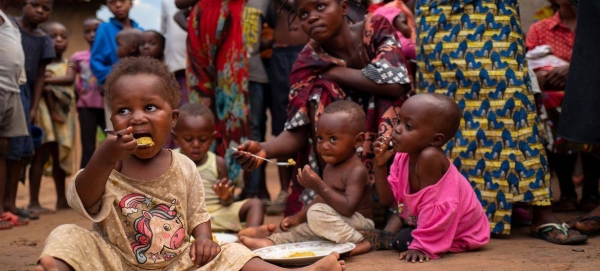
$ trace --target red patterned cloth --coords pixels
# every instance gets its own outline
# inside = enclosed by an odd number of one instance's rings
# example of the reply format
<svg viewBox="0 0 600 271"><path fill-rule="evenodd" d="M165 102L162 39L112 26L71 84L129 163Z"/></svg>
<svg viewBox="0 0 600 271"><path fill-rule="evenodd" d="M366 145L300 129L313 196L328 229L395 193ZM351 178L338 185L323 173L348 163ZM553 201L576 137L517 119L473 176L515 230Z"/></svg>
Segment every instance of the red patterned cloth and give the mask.
<svg viewBox="0 0 600 271"><path fill-rule="evenodd" d="M299 54L298 58L294 64L290 77L291 88L288 109L288 120L285 125L285 130L290 130L317 122L325 107L336 100L351 99L363 107L367 116L367 121L365 125L366 135L361 156L370 173L371 183L373 179L372 164L374 156L372 143L378 136L391 134L392 122L397 116L397 112L407 96L395 99L374 96L359 90L343 89L335 82L327 80L321 78L320 74L330 68L337 66L345 66L345 62L329 55L312 39ZM371 62L362 71L366 77L380 84L410 84L409 73L399 43L396 39L393 27L384 17L367 15L364 21L363 41L362 46ZM303 187L297 183L296 176L294 175L285 215L290 215L299 211L303 205L309 203L315 196L314 192L309 191L303 192ZM297 157L297 168L308 164L317 172L321 172L317 163L312 141ZM310 120L309 111L314 111L314 118ZM311 101L316 104L316 108L310 108Z"/></svg>
<svg viewBox="0 0 600 271"><path fill-rule="evenodd" d="M574 45L575 33L563 24L560 18L560 13L556 12L552 17L540 21L532 25L527 36L526 47L531 50L537 46L544 45L550 45L553 49L553 54L558 57L568 62L571 61L572 50Z"/></svg>

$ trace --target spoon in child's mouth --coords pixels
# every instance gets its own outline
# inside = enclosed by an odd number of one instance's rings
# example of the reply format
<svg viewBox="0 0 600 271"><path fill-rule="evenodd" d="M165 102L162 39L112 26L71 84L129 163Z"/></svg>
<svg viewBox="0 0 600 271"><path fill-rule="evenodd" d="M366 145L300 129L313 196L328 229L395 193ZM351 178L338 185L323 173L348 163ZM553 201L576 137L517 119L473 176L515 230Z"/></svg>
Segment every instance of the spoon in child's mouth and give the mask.
<svg viewBox="0 0 600 271"><path fill-rule="evenodd" d="M112 135L119 137L119 138L123 136L123 135L118 132L111 129L106 129L103 131L107 134ZM139 148L144 148L149 147L153 144L151 143L141 143L143 144L138 143L137 146ZM136 140L137 142L137 139Z"/></svg>

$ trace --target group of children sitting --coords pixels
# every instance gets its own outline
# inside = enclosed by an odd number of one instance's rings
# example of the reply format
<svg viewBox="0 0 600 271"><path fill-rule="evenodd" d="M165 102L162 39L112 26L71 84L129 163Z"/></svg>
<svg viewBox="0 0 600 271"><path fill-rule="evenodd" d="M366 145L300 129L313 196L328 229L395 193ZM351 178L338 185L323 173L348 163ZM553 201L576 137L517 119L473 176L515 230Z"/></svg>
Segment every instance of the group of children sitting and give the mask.
<svg viewBox="0 0 600 271"><path fill-rule="evenodd" d="M382 200L397 202L402 225L398 231L400 245L374 244L374 226L367 170L355 152L364 140L364 110L352 101L336 101L326 108L317 125L319 154L327 164L321 177L306 166L298 172L299 181L304 186L317 192L318 197L298 214L284 218L280 226L282 232L273 233L274 225L263 225L262 204L257 200L233 202L231 183L227 177L223 160L209 151L214 132L214 118L208 108L198 104L187 104L176 110L180 97L177 83L165 64L147 57L122 59L106 80L106 97L116 133L108 137L95 152L86 168L77 173L68 189L68 202L77 212L95 222L93 232L74 225L61 225L50 234L40 260L39 270L70 270L125 269L129 266L178 269L202 266L202 270L276 270L280 269L261 260L247 248L239 244L216 245L211 236L211 229L239 231L242 243L252 249L278 244L315 240L356 243L356 247L349 255L365 253L374 248L398 248L407 261L421 261L438 258L442 253L472 250L485 245L489 239L487 219L469 184L444 155L440 147L454 135L459 123L460 113L456 104L449 98L436 94L419 94L409 99L400 110L391 138L379 138L375 143L378 172L376 186ZM344 262L337 260L340 255L333 254L306 268L310 270L325 266L329 270L344 270ZM171 151L162 148L171 132L182 149ZM154 144L139 145L137 139L150 136ZM395 157L388 177L386 164ZM245 221L249 234L245 234L240 221Z"/></svg>

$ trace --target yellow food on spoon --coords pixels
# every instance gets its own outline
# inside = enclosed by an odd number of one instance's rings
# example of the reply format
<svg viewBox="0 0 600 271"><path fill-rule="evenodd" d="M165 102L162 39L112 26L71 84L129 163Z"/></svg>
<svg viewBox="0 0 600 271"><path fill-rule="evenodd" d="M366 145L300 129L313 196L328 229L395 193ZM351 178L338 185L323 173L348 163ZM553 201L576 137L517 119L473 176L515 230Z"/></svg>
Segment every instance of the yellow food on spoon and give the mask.
<svg viewBox="0 0 600 271"><path fill-rule="evenodd" d="M151 137L141 137L136 139L138 145L147 146L151 147L154 146L154 143Z"/></svg>
<svg viewBox="0 0 600 271"><path fill-rule="evenodd" d="M296 165L296 161L295 163L294 159L291 158L287 160L288 164L291 166L295 166Z"/></svg>

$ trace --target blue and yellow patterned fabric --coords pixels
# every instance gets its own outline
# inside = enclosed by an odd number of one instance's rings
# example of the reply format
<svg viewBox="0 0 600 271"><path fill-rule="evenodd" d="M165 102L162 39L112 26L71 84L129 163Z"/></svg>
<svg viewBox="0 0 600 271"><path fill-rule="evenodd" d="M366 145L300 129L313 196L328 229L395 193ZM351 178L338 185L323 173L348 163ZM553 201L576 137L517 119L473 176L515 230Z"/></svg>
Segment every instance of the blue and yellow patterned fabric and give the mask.
<svg viewBox="0 0 600 271"><path fill-rule="evenodd" d="M517 0L417 0L416 9L418 63L416 92L436 92L452 97L458 104L462 112L461 126L454 138L445 147L446 154L463 175L469 180L489 219L492 233L509 235L512 209L514 202L524 202L540 206L550 205L551 194L548 165L540 136L541 131L524 58L524 44Z"/></svg>

